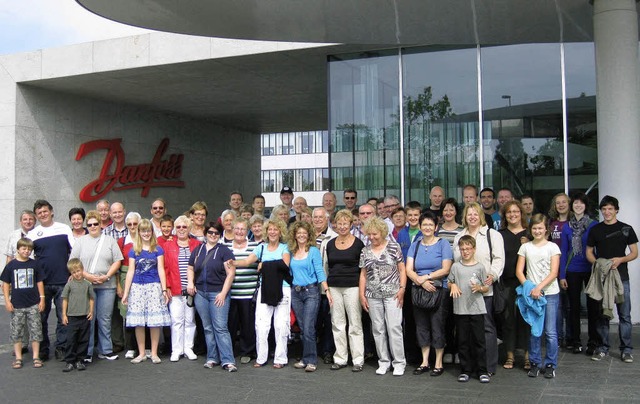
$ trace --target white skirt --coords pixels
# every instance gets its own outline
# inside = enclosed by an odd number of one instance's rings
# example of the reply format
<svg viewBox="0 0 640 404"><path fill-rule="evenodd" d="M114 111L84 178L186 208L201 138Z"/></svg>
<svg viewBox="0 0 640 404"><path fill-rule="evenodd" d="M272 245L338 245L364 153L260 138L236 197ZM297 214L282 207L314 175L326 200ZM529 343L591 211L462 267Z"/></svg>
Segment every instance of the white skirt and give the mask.
<svg viewBox="0 0 640 404"><path fill-rule="evenodd" d="M128 305L126 319L126 327L132 327L142 326L153 327L171 326L171 319L167 305L165 304L160 283L156 283L142 284L132 283L128 299Z"/></svg>

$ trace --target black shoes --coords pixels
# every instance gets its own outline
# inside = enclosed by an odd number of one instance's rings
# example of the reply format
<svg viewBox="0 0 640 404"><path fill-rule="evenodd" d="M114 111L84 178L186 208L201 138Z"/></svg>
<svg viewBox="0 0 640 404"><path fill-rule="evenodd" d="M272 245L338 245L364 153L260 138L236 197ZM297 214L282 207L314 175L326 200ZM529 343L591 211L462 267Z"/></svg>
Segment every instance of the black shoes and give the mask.
<svg viewBox="0 0 640 404"><path fill-rule="evenodd" d="M78 371L81 371L86 370L86 365L81 361L77 361L75 365L75 366Z"/></svg>
<svg viewBox="0 0 640 404"><path fill-rule="evenodd" d="M61 370L66 373L70 372L74 370L74 364L72 363L67 363L63 369Z"/></svg>

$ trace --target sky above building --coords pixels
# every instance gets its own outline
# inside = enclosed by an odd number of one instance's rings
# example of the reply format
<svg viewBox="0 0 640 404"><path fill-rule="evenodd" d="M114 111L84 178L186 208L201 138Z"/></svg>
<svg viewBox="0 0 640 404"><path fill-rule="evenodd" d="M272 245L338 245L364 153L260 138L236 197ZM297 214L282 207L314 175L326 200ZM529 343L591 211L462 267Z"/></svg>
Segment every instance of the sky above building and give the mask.
<svg viewBox="0 0 640 404"><path fill-rule="evenodd" d="M6 54L31 51L46 48L58 47L73 44L140 34L149 31L119 23L97 16L80 6L76 1L70 0L0 0L0 54Z"/></svg>

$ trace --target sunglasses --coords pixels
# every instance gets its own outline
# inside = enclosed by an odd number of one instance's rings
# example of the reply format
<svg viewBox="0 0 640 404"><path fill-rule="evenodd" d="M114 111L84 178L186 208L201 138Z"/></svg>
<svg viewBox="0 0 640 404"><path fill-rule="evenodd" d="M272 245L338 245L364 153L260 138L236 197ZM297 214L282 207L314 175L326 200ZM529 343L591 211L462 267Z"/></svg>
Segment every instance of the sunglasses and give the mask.
<svg viewBox="0 0 640 404"><path fill-rule="evenodd" d="M164 210L164 207L152 207L152 210Z"/></svg>
<svg viewBox="0 0 640 404"><path fill-rule="evenodd" d="M211 230L206 233L209 235L215 235L219 236L221 234L217 231Z"/></svg>
<svg viewBox="0 0 640 404"><path fill-rule="evenodd" d="M128 228L129 227L133 227L138 226L138 223L136 222L132 222L134 223L127 223Z"/></svg>
<svg viewBox="0 0 640 404"><path fill-rule="evenodd" d="M185 225L181 225L183 226L175 226L175 229L185 229L189 228Z"/></svg>
<svg viewBox="0 0 640 404"><path fill-rule="evenodd" d="M95 222L97 223L87 223L87 225L85 226L90 227L96 227L100 226L99 223Z"/></svg>

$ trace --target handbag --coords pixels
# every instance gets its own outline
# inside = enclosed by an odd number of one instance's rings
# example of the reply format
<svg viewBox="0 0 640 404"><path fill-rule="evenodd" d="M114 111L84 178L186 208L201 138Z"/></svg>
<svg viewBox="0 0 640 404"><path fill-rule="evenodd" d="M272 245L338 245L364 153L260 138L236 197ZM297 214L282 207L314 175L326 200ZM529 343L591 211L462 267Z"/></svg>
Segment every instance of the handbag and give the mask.
<svg viewBox="0 0 640 404"><path fill-rule="evenodd" d="M443 291L442 287L437 287L436 285L436 289L433 293L426 290L421 286L412 283L412 302L414 306L422 309L429 310L436 310L440 305L442 301Z"/></svg>
<svg viewBox="0 0 640 404"><path fill-rule="evenodd" d="M433 280L433 285L437 288L433 293L426 290L420 285L412 284L411 298L413 306L427 310L434 310L438 308L442 301L443 292L442 288L443 282L438 280ZM414 242L415 246L413 259L416 260L420 240Z"/></svg>
<svg viewBox="0 0 640 404"><path fill-rule="evenodd" d="M507 291L500 280L493 283L493 293L492 306L494 314L502 314L506 308L507 302Z"/></svg>

